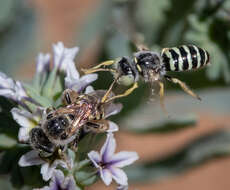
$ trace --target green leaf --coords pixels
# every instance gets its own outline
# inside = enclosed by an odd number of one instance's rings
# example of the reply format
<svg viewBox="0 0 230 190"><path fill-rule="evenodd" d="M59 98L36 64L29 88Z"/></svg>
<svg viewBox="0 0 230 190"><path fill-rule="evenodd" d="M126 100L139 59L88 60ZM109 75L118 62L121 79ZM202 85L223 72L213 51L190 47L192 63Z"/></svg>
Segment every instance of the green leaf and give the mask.
<svg viewBox="0 0 230 190"><path fill-rule="evenodd" d="M13 118L10 111L15 105L14 103L3 97L0 97L0 119L1 123L0 128L0 134L3 133L12 138L17 139L18 131L20 127Z"/></svg>
<svg viewBox="0 0 230 190"><path fill-rule="evenodd" d="M81 161L77 164L77 170L81 170L82 168L91 164L91 161L89 159L85 159Z"/></svg>
<svg viewBox="0 0 230 190"><path fill-rule="evenodd" d="M81 182L81 184L85 186L89 186L95 183L97 180L98 179L96 175L95 175L91 177L90 177L87 179Z"/></svg>
<svg viewBox="0 0 230 190"><path fill-rule="evenodd" d="M0 8L0 28L2 28L6 26L7 25L9 25L12 20L11 20L13 16L12 13L12 9L14 6L14 2L13 0L10 0L6 1L1 1L0 4L1 5Z"/></svg>
<svg viewBox="0 0 230 190"><path fill-rule="evenodd" d="M192 10L196 1L197 0L191 0L186 2L183 0L171 0L171 7L167 10L164 12L166 17L165 21L160 28L160 29L157 35L157 43L158 43L165 46L167 43L167 47L179 45L183 38L184 33L186 28L186 22L187 16Z"/></svg>
<svg viewBox="0 0 230 190"><path fill-rule="evenodd" d="M29 96L37 102L42 106L44 107L48 107L52 106L52 101L48 98L39 94L40 93L35 90L37 89L34 89L31 85L27 84L23 83L25 84L23 84L25 88L28 95Z"/></svg>
<svg viewBox="0 0 230 190"><path fill-rule="evenodd" d="M227 29L223 27L223 25L219 23L216 23L211 20L210 19L205 22L200 21L198 17L195 15L190 15L189 18L189 22L191 29L187 32L185 36L185 40L189 41L196 44L205 49L209 52L210 56L210 58L211 66L207 67L207 76L212 80L216 80L221 77L223 76L226 82L230 82L230 68L228 62L229 64L229 55L230 53L225 51L225 50L229 49L225 47L220 47L222 46L229 43L225 43L224 41L229 41L230 39L222 39L225 35L225 33ZM215 38L217 38L213 40L212 36L210 36L211 32L215 32L211 35L215 35ZM218 33L223 33L219 35L217 35L216 36L217 31L218 29Z"/></svg>
<svg viewBox="0 0 230 190"><path fill-rule="evenodd" d="M0 34L1 32L0 41L0 53L1 61L0 68L3 72L8 73L18 71L18 68L24 63L26 58L32 54L36 49L37 44L36 31L36 26L35 11L30 7L28 7L26 0L16 1L8 0L10 1L1 1L0 4L1 9L0 22Z"/></svg>
<svg viewBox="0 0 230 190"><path fill-rule="evenodd" d="M5 134L0 134L0 149L7 149L12 147L16 145L17 143L18 142L14 139L10 137Z"/></svg>
<svg viewBox="0 0 230 190"><path fill-rule="evenodd" d="M97 178L96 173L91 171L87 171L83 170L85 171L77 171L75 174L75 176L77 183L81 184L83 186L87 186L91 185L96 182Z"/></svg>
<svg viewBox="0 0 230 190"><path fill-rule="evenodd" d="M161 27L166 21L165 11L169 9L171 5L171 1L167 0L168 1L158 1L160 0L154 1L150 1L147 0L143 1L137 1L137 7L135 11L135 19L137 22L137 24L144 35L145 39L146 39L146 43L155 42L156 42L159 36L160 35L157 35Z"/></svg>
<svg viewBox="0 0 230 190"><path fill-rule="evenodd" d="M3 152L3 154L0 159L0 174L9 175L12 183L14 187L19 188L20 188L26 185L28 186L37 187L42 187L44 184L40 174L40 168L37 166L23 167L23 168L18 165L19 160L22 155L29 151L29 147L19 146L15 146L10 149Z"/></svg>
<svg viewBox="0 0 230 190"><path fill-rule="evenodd" d="M52 99L55 94L54 87L55 87L55 83L57 82L58 75L57 77L58 68L56 67L54 67L49 76L48 77L48 78L42 90L42 95L49 98L50 99Z"/></svg>
<svg viewBox="0 0 230 190"><path fill-rule="evenodd" d="M131 54L130 46L129 41L129 39L125 37L125 36L120 33L116 33L111 36L110 37L106 42L106 48L108 52L108 54L111 59L115 59L119 57L126 56L132 55Z"/></svg>
<svg viewBox="0 0 230 190"><path fill-rule="evenodd" d="M209 134L205 136L198 138L191 142L182 149L177 152L173 154L156 161L152 161L141 164L129 168L125 171L128 173L129 179L131 181L139 182L148 181L158 180L164 177L167 177L173 175L177 175L181 172L185 171L190 168L197 166L202 163L211 159L222 156L226 156L230 154L230 130L219 130L221 131L216 131Z"/></svg>
<svg viewBox="0 0 230 190"><path fill-rule="evenodd" d="M0 185L2 189L7 189L5 190L11 189L9 190L13 189L13 188L7 176L1 176L0 181Z"/></svg>

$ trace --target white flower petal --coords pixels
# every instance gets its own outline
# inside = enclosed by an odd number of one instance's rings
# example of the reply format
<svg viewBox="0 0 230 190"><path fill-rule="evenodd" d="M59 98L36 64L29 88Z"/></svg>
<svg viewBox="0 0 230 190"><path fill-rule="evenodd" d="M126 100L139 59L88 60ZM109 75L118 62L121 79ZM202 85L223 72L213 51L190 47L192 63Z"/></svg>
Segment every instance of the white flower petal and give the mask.
<svg viewBox="0 0 230 190"><path fill-rule="evenodd" d="M98 74L97 74L93 73L95 74L90 74L84 75L79 79L82 81L84 81L89 84L96 80L97 80L98 76Z"/></svg>
<svg viewBox="0 0 230 190"><path fill-rule="evenodd" d="M69 176L71 177L67 177L65 180L65 182L64 186L66 190L76 190L76 184L74 179L73 176Z"/></svg>
<svg viewBox="0 0 230 190"><path fill-rule="evenodd" d="M72 80L72 81L68 79L69 80L65 80L65 84L66 88L69 88L74 90L78 92L81 92L83 90L90 84L98 78L98 75L96 74L87 74L89 75L85 75L80 78L81 79L76 80Z"/></svg>
<svg viewBox="0 0 230 190"><path fill-rule="evenodd" d="M58 43L53 45L54 59L54 66L57 67L61 70L65 71L68 66L68 63L73 61L75 57L79 50L79 48L78 47L70 48L65 48L62 42L58 42Z"/></svg>
<svg viewBox="0 0 230 190"><path fill-rule="evenodd" d="M16 81L16 82L3 73L0 72L0 95L14 100L16 101L20 101L22 98L27 97L27 95L23 86L19 81Z"/></svg>
<svg viewBox="0 0 230 190"><path fill-rule="evenodd" d="M19 141L23 143L24 142L28 142L30 137L29 136L30 128L25 127L21 127L19 130L18 137Z"/></svg>
<svg viewBox="0 0 230 190"><path fill-rule="evenodd" d="M51 58L50 54L47 54L39 53L37 57L36 63L37 62L36 68L36 72L39 73L41 73L48 70L49 65L50 61L50 56Z"/></svg>
<svg viewBox="0 0 230 190"><path fill-rule="evenodd" d="M11 89L0 89L0 96L3 96L7 98L14 99L15 98L14 94L15 96L15 92Z"/></svg>
<svg viewBox="0 0 230 190"><path fill-rule="evenodd" d="M115 132L119 130L119 128L117 124L111 121L109 121L109 130L108 128L107 132Z"/></svg>
<svg viewBox="0 0 230 190"><path fill-rule="evenodd" d="M39 165L44 163L46 162L42 160L39 156L37 151L33 150L29 152L28 152L21 157L19 161L19 166L23 167L35 165Z"/></svg>
<svg viewBox="0 0 230 190"><path fill-rule="evenodd" d="M59 160L55 160L50 167L51 167L55 168L59 165L64 168L68 168L68 167L67 163L62 160L58 159ZM73 166L73 162L71 158L69 158L68 156L67 161L70 165L71 168Z"/></svg>
<svg viewBox="0 0 230 190"><path fill-rule="evenodd" d="M15 86L15 93L16 91L15 95L15 99L19 101L21 101L22 98L27 97L27 95L23 86L21 83L22 82L16 81Z"/></svg>
<svg viewBox="0 0 230 190"><path fill-rule="evenodd" d="M53 175L51 179L50 184L49 186L46 186L40 189L36 189L39 190L56 190L60 189L71 190L76 190L76 184L74 179L73 176L72 176L65 178L65 177L62 171L60 170L55 170L53 173Z"/></svg>
<svg viewBox="0 0 230 190"><path fill-rule="evenodd" d="M123 104L117 103L115 104L113 103L110 104L109 103L107 107L106 105L105 112L105 118L110 117L108 116L114 115L120 112L123 106L121 105Z"/></svg>
<svg viewBox="0 0 230 190"><path fill-rule="evenodd" d="M54 167L48 163L44 163L41 168L41 172L43 179L43 180L47 181L52 177L54 172L55 172L55 167Z"/></svg>
<svg viewBox="0 0 230 190"><path fill-rule="evenodd" d="M107 136L107 137L106 141L101 149L100 154L101 154L103 163L107 163L107 161L108 161L112 158L116 148L116 142L114 137L112 133L108 133Z"/></svg>
<svg viewBox="0 0 230 190"><path fill-rule="evenodd" d="M16 108L12 108L11 113L15 121L20 125L24 127L30 127L30 119L33 117L31 113L27 111Z"/></svg>
<svg viewBox="0 0 230 190"><path fill-rule="evenodd" d="M11 89L13 89L15 84L14 85L14 81L5 74L1 72L0 73L0 88Z"/></svg>
<svg viewBox="0 0 230 190"><path fill-rule="evenodd" d="M121 185L126 186L128 185L128 180L127 176L124 171L119 168L114 167L110 167L109 169L112 175L112 177L117 183Z"/></svg>
<svg viewBox="0 0 230 190"><path fill-rule="evenodd" d="M121 152L114 154L110 161L110 164L113 166L119 167L123 167L131 164L136 161L139 157L137 153L135 152L121 151L123 152Z"/></svg>
<svg viewBox="0 0 230 190"><path fill-rule="evenodd" d="M91 93L95 91L93 87L91 86L87 86L85 90L85 94L87 94Z"/></svg>
<svg viewBox="0 0 230 190"><path fill-rule="evenodd" d="M69 83L73 82L74 81L79 80L80 76L80 75L75 66L75 63L72 61L70 61L67 66L66 71L66 76L65 81Z"/></svg>
<svg viewBox="0 0 230 190"><path fill-rule="evenodd" d="M100 176L103 181L107 186L111 184L112 180L112 176L109 170L107 169L100 169Z"/></svg>
<svg viewBox="0 0 230 190"><path fill-rule="evenodd" d="M50 185L50 189L59 189L64 182L65 177L64 176L63 172L59 170L55 170L53 174L52 181L51 179Z"/></svg>
<svg viewBox="0 0 230 190"><path fill-rule="evenodd" d="M31 120L33 117L33 116L30 112L23 110L21 110L17 108L13 108L11 111L13 117L16 122L21 126L23 126L19 129L19 133L18 135L19 141L27 141L29 138L29 132L34 126L35 128L35 124L31 122Z"/></svg>
<svg viewBox="0 0 230 190"><path fill-rule="evenodd" d="M128 185L118 185L116 190L128 190Z"/></svg>
<svg viewBox="0 0 230 190"><path fill-rule="evenodd" d="M101 157L98 152L94 151L90 151L88 154L89 159L91 160L96 168L97 168L101 167L97 164L100 162L101 162Z"/></svg>

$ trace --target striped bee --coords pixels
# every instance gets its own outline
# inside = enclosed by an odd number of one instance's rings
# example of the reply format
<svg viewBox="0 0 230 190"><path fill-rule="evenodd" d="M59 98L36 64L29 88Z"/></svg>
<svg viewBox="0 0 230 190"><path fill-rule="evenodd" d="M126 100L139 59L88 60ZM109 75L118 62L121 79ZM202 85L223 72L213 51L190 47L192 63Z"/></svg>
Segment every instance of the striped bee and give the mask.
<svg viewBox="0 0 230 190"><path fill-rule="evenodd" d="M108 91L111 91L114 84L117 83L128 86L134 84L122 94L117 95L113 97L113 99L129 95L132 91L138 87L139 78L143 78L145 82L149 82L151 84L158 83L160 88L159 93L162 107L164 108L163 98L164 96L164 83L161 81L164 79L174 83L179 84L182 89L187 93L197 99L201 100L201 98L197 95L183 82L176 78L171 77L167 75L167 71L185 71L194 69L198 69L210 63L210 58L209 53L205 50L201 48L194 45L181 45L183 46L168 48L164 48L161 52L161 54L149 50L145 48L141 48L138 52L134 53L132 58L126 57L122 57L117 59L104 62L92 68L88 69L83 69L83 72L87 73L93 73L99 71L107 71L111 72L114 76L114 80L110 87Z"/></svg>
<svg viewBox="0 0 230 190"><path fill-rule="evenodd" d="M165 65L165 70L168 71L184 71L193 69L197 69L209 64L209 58L210 60L209 54L207 51L194 45L182 45L184 46L170 48L166 48L162 50L161 57L164 59L162 60Z"/></svg>

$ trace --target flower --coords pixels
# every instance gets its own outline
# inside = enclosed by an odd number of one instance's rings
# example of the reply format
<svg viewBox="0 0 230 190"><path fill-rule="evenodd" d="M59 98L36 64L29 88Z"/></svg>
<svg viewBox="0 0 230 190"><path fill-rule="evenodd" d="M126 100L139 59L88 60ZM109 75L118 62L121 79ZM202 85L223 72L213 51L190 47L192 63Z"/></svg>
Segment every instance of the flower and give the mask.
<svg viewBox="0 0 230 190"><path fill-rule="evenodd" d="M15 81L7 76L7 75L1 72L0 73L0 96L4 96L5 97L13 100L19 102L23 99L27 97L28 97L23 86L19 81Z"/></svg>
<svg viewBox="0 0 230 190"><path fill-rule="evenodd" d="M42 116L43 109L39 107L38 107L36 112L34 113L33 114L25 110L17 109L19 108L13 108L11 111L11 113L15 121L21 126L19 130L18 138L20 142L28 142L29 140L29 133L31 129L37 126Z"/></svg>
<svg viewBox="0 0 230 190"><path fill-rule="evenodd" d="M73 177L74 176L70 176L65 178L65 177L62 171L58 170L57 169L54 173L54 174L50 182L50 185L48 186L46 186L40 189L33 189L36 190L76 190L76 184Z"/></svg>
<svg viewBox="0 0 230 190"><path fill-rule="evenodd" d="M117 190L128 190L128 185L122 186L124 185L118 185L116 189Z"/></svg>
<svg viewBox="0 0 230 190"><path fill-rule="evenodd" d="M89 152L88 155L89 159L93 162L94 165L99 171L100 176L103 181L106 185L110 185L112 181L112 178L119 184L123 186L127 186L128 184L128 180L127 176L124 171L120 168L131 164L138 159L138 156L136 152L131 152L123 151L115 154L116 142L114 137L112 133L108 133L106 141L100 151L100 153L93 151Z"/></svg>
<svg viewBox="0 0 230 190"><path fill-rule="evenodd" d="M62 42L58 42L58 43L53 45L54 61L54 67L56 67L62 71L65 71L67 67L68 63L73 63L73 61L75 57L79 50L79 48L78 47L68 48L64 47L64 44Z"/></svg>
<svg viewBox="0 0 230 190"><path fill-rule="evenodd" d="M38 152L34 150L33 150L29 152L28 152L22 156L19 160L19 166L23 167L35 165L42 165L41 168L41 172L43 179L43 180L48 181L53 175L55 171L57 171L56 167L57 168L60 164L61 167L69 169L68 166L70 165L71 169L73 166L73 162L72 159L68 157L68 159L65 163L64 161L60 159L56 159L52 162L44 161L46 160L41 159ZM67 163L68 161L68 165Z"/></svg>
<svg viewBox="0 0 230 190"><path fill-rule="evenodd" d="M48 71L50 64L50 54L47 54L39 53L37 57L36 72L37 73L39 74L44 72L47 71Z"/></svg>
<svg viewBox="0 0 230 190"><path fill-rule="evenodd" d="M81 77L75 66L74 62L69 62L67 65L66 72L65 83L65 87L68 88L75 90L75 91L80 92L86 88L89 84L96 80L97 80L98 76L97 74L90 74L84 75Z"/></svg>

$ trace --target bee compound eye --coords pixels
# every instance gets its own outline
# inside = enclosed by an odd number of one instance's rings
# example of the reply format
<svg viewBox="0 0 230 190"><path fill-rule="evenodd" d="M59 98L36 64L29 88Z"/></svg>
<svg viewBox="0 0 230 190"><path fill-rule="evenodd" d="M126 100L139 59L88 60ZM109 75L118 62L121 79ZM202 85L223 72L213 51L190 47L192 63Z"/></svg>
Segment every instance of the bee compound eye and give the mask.
<svg viewBox="0 0 230 190"><path fill-rule="evenodd" d="M53 116L53 114L51 113L47 115L46 119L48 120L52 118Z"/></svg>
<svg viewBox="0 0 230 190"><path fill-rule="evenodd" d="M67 137L68 137L66 133L63 133L61 136L62 141L63 140L67 139Z"/></svg>
<svg viewBox="0 0 230 190"><path fill-rule="evenodd" d="M68 126L68 122L69 123L67 119L62 117L61 117L57 120L59 120L60 125L64 127Z"/></svg>
<svg viewBox="0 0 230 190"><path fill-rule="evenodd" d="M58 117L60 118L56 118L49 120L45 126L45 128L48 134L55 138L59 138L58 137L65 129L68 124L68 120L67 119L63 119L63 117Z"/></svg>
<svg viewBox="0 0 230 190"><path fill-rule="evenodd" d="M74 119L74 115L72 114L68 114L68 116L72 121Z"/></svg>

